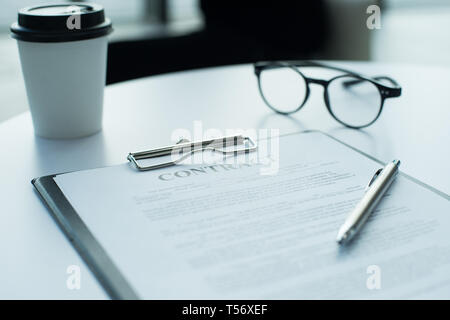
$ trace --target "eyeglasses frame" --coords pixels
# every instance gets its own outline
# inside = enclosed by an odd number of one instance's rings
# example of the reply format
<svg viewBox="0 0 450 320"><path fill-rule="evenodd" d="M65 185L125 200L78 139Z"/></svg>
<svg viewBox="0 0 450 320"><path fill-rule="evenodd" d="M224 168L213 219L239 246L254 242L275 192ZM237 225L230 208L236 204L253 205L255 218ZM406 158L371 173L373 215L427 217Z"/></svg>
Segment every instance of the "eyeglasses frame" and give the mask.
<svg viewBox="0 0 450 320"><path fill-rule="evenodd" d="M383 109L385 100L389 98L399 97L401 95L402 89L398 83L392 78L385 76L380 76L369 78L353 71L338 67L332 66L326 64L313 61L268 61L266 62L258 62L254 63L254 71L258 81L258 88L261 96L266 105L274 111L280 114L287 115L297 112L306 104L310 94L310 84L318 84L324 87L324 97L325 105L328 111L335 120L344 126L355 129L359 129L367 127L373 124L379 117ZM354 77L363 81L369 81L377 87L381 98L379 110L377 116L370 122L364 125L358 126L351 125L346 123L341 120L334 114L330 105L330 101L328 91L329 84L334 80L349 76ZM263 70L278 68L282 68L286 67L291 69L297 73L304 79L306 86L306 92L304 100L295 110L287 112L278 110L269 103L263 93L260 76ZM338 75L328 80L319 79L307 77L297 68L301 67L316 67L334 70L342 72L345 74ZM380 80L386 80L392 83L392 88L380 82ZM349 81L348 85L359 82L356 80L354 81Z"/></svg>

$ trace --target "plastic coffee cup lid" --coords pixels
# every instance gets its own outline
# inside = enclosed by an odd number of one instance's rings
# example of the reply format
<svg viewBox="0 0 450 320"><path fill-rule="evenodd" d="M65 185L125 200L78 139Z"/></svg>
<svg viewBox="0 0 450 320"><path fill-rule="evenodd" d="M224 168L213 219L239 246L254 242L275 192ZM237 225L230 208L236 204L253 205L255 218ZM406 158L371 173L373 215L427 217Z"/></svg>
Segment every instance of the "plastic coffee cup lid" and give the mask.
<svg viewBox="0 0 450 320"><path fill-rule="evenodd" d="M11 29L12 37L22 41L39 42L60 42L81 40L94 38L104 36L108 34L112 31L111 21L105 17L103 8L101 5L85 3L66 3L62 4L53 4L28 7L19 10L18 15L18 21L12 24Z"/></svg>

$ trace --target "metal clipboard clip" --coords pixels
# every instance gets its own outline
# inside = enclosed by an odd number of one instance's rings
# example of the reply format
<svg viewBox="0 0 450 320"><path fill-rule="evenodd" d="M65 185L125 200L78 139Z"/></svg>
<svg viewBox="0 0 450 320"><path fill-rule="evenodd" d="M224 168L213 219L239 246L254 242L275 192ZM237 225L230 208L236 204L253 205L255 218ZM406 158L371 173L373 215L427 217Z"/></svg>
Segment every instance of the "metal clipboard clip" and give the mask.
<svg viewBox="0 0 450 320"><path fill-rule="evenodd" d="M127 158L134 166L138 171L145 171L157 169L176 165L191 156L197 152L210 151L216 152L225 155L235 155L247 153L257 150L257 145L250 137L241 135L235 135L233 136L227 136L213 139L191 142L189 140L185 139L180 140L177 144L160 148L128 154ZM153 165L145 166L141 166L138 161L141 160L160 157L169 155L180 155L180 157L174 160ZM229 147L235 147L231 150L225 150Z"/></svg>

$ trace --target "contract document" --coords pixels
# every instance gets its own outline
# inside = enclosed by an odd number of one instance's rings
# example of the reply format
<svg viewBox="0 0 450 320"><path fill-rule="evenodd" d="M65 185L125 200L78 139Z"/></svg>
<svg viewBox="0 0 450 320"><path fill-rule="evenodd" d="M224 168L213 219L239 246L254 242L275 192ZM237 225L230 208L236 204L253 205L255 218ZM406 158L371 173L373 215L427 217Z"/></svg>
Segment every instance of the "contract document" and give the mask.
<svg viewBox="0 0 450 320"><path fill-rule="evenodd" d="M450 298L450 198L402 174L398 176L360 233L348 245L340 246L336 243L337 232L346 217L363 195L365 187L374 173L381 165L363 154L320 132L309 132L278 137L277 171L270 174L261 174L266 163L243 162L211 164L185 164L140 173L128 164L57 175L54 180L89 230L139 297L147 299L396 299Z"/></svg>

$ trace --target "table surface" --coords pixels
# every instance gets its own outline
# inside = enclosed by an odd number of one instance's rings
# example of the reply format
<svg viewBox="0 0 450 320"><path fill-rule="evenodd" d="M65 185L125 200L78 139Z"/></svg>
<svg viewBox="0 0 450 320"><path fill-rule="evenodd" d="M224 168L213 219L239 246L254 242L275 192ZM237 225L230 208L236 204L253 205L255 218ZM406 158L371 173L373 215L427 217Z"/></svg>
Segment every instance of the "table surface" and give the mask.
<svg viewBox="0 0 450 320"><path fill-rule="evenodd" d="M402 98L388 100L380 118L373 126L363 130L354 130L343 127L333 120L325 109L321 87L314 87L307 105L299 112L289 117L275 114L261 102L251 64L183 72L135 80L107 87L105 92L104 129L100 133L86 138L71 140L49 140L36 137L33 132L30 114L27 112L0 124L0 171L0 255L0 298L53 299L102 299L107 297L99 284L50 216L30 182L32 178L50 174L124 163L127 153L173 143L181 129L189 130L194 137L201 124L203 134L209 129L224 133L232 129L255 130L266 128L279 129L281 134L311 129L321 130L385 162L397 158L402 160L402 171L446 193L450 193L450 170L448 165L450 157L450 68L425 67L402 65L390 65L356 62L336 63L370 75L387 74L398 80L403 88ZM81 269L81 289L69 290L66 284L68 276L66 270L69 265L78 265Z"/></svg>

